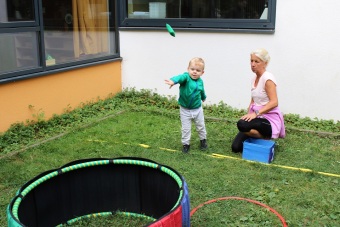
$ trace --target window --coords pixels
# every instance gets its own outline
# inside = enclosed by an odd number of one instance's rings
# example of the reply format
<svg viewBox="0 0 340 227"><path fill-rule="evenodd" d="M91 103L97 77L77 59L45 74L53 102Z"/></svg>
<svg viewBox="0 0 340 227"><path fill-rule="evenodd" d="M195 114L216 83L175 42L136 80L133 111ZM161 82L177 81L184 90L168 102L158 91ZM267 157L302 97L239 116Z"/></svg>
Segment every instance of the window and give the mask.
<svg viewBox="0 0 340 227"><path fill-rule="evenodd" d="M118 35L115 15L116 1L102 0L60 0L56 1L46 0L0 0L0 82L10 81L14 79L30 77L31 74L44 74L52 70L62 70L68 67L80 66L95 62L112 59L119 57L118 48Z"/></svg>
<svg viewBox="0 0 340 227"><path fill-rule="evenodd" d="M33 21L34 19L34 9L33 0L11 0L13 1L7 0L8 1L3 0L1 1L0 2L0 23L8 22L27 21Z"/></svg>
<svg viewBox="0 0 340 227"><path fill-rule="evenodd" d="M56 1L44 0L42 5L43 9L44 35L46 66L51 66L57 64L108 56L116 52L115 46L110 38L114 37L114 33L109 30L109 20L110 16L109 9L109 4L108 0L85 1L83 0L60 0Z"/></svg>
<svg viewBox="0 0 340 227"><path fill-rule="evenodd" d="M0 80L9 76L19 74L25 72L35 72L42 69L40 68L41 63L39 59L40 48L38 44L39 42L39 27L35 26L38 24L35 19L37 14L35 8L34 1L24 0L11 0L4 1L0 1L0 76Z"/></svg>
<svg viewBox="0 0 340 227"><path fill-rule="evenodd" d="M39 66L38 55L38 44L37 46L38 41L36 32L15 32L13 33L4 33L0 34L0 50L1 48L0 57L0 75L5 73L19 71L21 70L37 68Z"/></svg>
<svg viewBox="0 0 340 227"><path fill-rule="evenodd" d="M120 19L120 25L123 27L164 27L165 21L175 27L182 28L223 29L250 29L275 30L275 18L276 0L125 0L122 7L122 13Z"/></svg>

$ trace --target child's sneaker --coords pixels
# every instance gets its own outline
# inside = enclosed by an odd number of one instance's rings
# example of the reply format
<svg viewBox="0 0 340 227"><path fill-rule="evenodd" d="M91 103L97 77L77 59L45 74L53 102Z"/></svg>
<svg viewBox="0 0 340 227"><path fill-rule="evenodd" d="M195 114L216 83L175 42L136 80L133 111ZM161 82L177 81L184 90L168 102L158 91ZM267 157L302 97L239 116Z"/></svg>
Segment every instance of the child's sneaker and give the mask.
<svg viewBox="0 0 340 227"><path fill-rule="evenodd" d="M204 140L200 140L200 150L206 150L208 147L206 139L202 139Z"/></svg>
<svg viewBox="0 0 340 227"><path fill-rule="evenodd" d="M190 145L185 145L187 144L183 145L182 153L183 152L184 153L188 153L190 149Z"/></svg>

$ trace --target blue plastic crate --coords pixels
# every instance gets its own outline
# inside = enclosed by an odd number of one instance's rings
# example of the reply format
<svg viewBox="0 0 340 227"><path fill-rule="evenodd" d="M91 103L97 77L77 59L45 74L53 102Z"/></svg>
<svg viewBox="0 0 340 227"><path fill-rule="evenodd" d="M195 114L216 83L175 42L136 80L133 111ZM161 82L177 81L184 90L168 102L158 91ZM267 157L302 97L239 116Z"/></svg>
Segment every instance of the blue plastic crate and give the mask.
<svg viewBox="0 0 340 227"><path fill-rule="evenodd" d="M251 138L246 139L243 144L243 149L242 158L248 160L262 162L266 163L270 163L273 161L274 157L274 152L275 142L271 140L267 140Z"/></svg>

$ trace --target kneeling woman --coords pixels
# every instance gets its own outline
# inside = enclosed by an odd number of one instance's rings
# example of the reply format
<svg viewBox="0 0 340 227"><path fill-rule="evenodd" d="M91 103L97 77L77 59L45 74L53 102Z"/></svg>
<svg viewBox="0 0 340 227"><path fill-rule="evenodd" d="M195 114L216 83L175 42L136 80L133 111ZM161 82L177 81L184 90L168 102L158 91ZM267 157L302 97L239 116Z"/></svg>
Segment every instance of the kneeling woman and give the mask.
<svg viewBox="0 0 340 227"><path fill-rule="evenodd" d="M277 83L275 77L269 72L266 69L270 59L268 52L264 49L258 49L258 50L251 52L251 69L255 74L251 81L251 99L247 114L241 117L237 124L239 131L232 144L232 152L242 152L243 148L243 142L249 137L265 139L278 138L285 138L285 128L283 116L278 107L278 100L276 88Z"/></svg>

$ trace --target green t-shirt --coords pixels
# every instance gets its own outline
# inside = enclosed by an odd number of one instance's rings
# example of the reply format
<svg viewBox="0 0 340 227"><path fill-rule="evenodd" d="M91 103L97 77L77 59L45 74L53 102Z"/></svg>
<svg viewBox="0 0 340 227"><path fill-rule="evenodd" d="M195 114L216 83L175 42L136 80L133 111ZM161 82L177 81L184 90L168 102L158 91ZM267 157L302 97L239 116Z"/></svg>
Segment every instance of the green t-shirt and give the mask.
<svg viewBox="0 0 340 227"><path fill-rule="evenodd" d="M189 109L194 109L199 108L202 104L202 100L203 102L206 98L206 94L205 93L203 80L200 78L196 80L192 79L189 74L188 72L183 73L183 74L169 78L176 84L180 84L179 88L180 92L178 101L179 105Z"/></svg>

